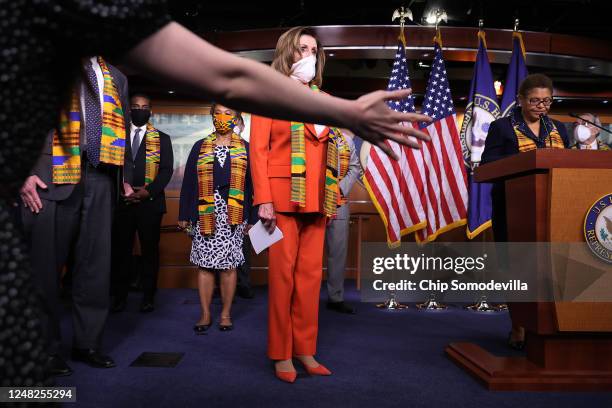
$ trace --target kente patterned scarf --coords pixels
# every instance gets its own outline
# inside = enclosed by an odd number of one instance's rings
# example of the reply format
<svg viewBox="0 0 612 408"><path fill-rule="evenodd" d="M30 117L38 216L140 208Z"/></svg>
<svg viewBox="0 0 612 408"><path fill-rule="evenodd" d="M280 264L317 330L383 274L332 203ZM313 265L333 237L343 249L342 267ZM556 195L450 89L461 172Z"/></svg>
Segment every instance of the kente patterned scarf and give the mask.
<svg viewBox="0 0 612 408"><path fill-rule="evenodd" d="M349 150L349 158L350 156L350 150L339 129L329 127L329 137L330 141L327 145L324 205L325 216L332 217L336 216L339 199L339 191L338 182L339 166L345 160L346 154L345 150ZM291 202L298 204L301 208L306 206L306 161L305 146L304 123L300 122L291 122ZM319 92L319 87L312 85L311 89L316 92ZM345 162L346 168L348 171L348 161Z"/></svg>
<svg viewBox="0 0 612 408"><path fill-rule="evenodd" d="M157 175L159 170L160 156L160 136L158 130L153 127L150 123L148 123L145 135L145 146L146 150L145 169L145 185L148 185L153 182Z"/></svg>
<svg viewBox="0 0 612 408"><path fill-rule="evenodd" d="M340 134L341 138L342 145L339 149L339 159L338 180L341 180L347 175L349 167L351 152L350 147L346 141L345 137ZM348 202L348 198L343 195L341 190L338 188L339 193L338 204L343 205Z"/></svg>
<svg viewBox="0 0 612 408"><path fill-rule="evenodd" d="M519 152L525 152L537 149L539 147L532 138L528 137L529 131L527 125L524 121L518 119L517 116L520 115L520 107L517 107L515 111L511 116L511 122L517 138L518 144ZM544 121L549 132L546 137L544 142L545 148L557 148L561 149L565 148L563 140L554 122L548 118L544 118L543 121Z"/></svg>
<svg viewBox="0 0 612 408"><path fill-rule="evenodd" d="M59 131L54 132L53 143L53 184L77 184L81 177L81 160L80 137L81 117L79 93L79 88L75 87L71 96L69 111L63 110L60 114ZM102 132L100 147L100 162L112 165L122 166L124 161L125 137L125 127L124 114L118 90L107 66L102 58L98 56L98 60L104 79L103 95Z"/></svg>
<svg viewBox="0 0 612 408"><path fill-rule="evenodd" d="M201 235L211 235L214 231L214 188L213 183L214 149L216 137L214 132L204 140L201 146L197 162L198 184L198 210L200 226ZM229 193L228 202L228 217L230 225L237 225L243 223L244 194L247 166L247 154L245 144L238 134L232 133L230 147L230 162L231 160Z"/></svg>

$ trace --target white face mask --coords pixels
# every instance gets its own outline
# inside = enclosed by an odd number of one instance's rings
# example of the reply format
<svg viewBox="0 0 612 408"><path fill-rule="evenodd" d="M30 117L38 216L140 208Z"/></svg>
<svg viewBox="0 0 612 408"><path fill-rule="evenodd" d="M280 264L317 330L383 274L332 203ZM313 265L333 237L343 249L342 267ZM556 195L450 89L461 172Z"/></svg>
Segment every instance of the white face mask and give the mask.
<svg viewBox="0 0 612 408"><path fill-rule="evenodd" d="M292 65L292 68L290 76L295 79L296 79L305 84L308 84L315 77L316 71L316 58L314 55L310 55L310 56L303 58Z"/></svg>
<svg viewBox="0 0 612 408"><path fill-rule="evenodd" d="M579 141L577 142L583 143L585 142L592 136L590 130L584 125L577 125L574 130L575 139Z"/></svg>

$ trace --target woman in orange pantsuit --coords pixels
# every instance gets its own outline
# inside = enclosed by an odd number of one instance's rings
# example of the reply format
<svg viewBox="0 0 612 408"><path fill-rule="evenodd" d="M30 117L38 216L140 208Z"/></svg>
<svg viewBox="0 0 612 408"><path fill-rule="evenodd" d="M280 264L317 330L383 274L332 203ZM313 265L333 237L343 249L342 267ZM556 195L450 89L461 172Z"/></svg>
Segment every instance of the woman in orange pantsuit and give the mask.
<svg viewBox="0 0 612 408"><path fill-rule="evenodd" d="M275 373L282 381L293 382L297 375L291 358L299 360L310 375L330 375L330 371L315 360L318 325L318 312L326 218L324 209L326 192L325 185L328 145L336 140L328 127L318 125L298 123L253 116L251 123L251 167L255 196L255 204L259 206L259 217L271 229L277 224L285 237L269 248L269 326L268 355L275 363ZM304 27L296 27L284 33L278 40L272 67L302 83L313 88L320 86L325 59L323 50L312 29ZM296 146L297 135L301 135L302 147Z"/></svg>

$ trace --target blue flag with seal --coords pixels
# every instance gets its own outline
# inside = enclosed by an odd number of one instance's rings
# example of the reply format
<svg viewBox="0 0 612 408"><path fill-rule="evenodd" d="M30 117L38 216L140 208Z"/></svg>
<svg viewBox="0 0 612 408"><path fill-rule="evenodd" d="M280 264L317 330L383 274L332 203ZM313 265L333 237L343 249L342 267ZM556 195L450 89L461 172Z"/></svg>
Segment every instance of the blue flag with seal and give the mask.
<svg viewBox="0 0 612 408"><path fill-rule="evenodd" d="M493 77L487 53L485 32L479 29L478 36L479 45L470 90L469 98L461 128L461 138L464 161L468 170L468 218L466 234L470 240L491 226L492 207L491 194L492 183L478 183L473 180L473 172L480 163L490 123L500 117L501 112L498 104L493 81Z"/></svg>
<svg viewBox="0 0 612 408"><path fill-rule="evenodd" d="M513 49L511 58L507 73L501 104L502 117L508 116L512 111L516 103L520 84L528 74L526 63L526 58L525 49L521 33L514 31L512 36L513 42Z"/></svg>

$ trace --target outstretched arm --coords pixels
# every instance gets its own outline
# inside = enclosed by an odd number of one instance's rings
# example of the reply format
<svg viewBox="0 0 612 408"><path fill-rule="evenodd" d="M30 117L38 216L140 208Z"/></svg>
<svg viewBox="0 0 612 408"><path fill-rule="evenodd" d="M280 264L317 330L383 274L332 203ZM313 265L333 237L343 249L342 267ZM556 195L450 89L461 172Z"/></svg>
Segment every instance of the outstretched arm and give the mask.
<svg viewBox="0 0 612 408"><path fill-rule="evenodd" d="M320 123L348 128L394 157L384 139L389 139L418 149L418 144L407 137L412 136L425 140L430 140L426 134L409 126L402 126L399 122L430 121L425 115L395 112L387 107L385 100L405 98L411 90L389 92L378 91L365 95L354 101L343 99L320 93L311 92L308 88L260 63L233 55L210 44L177 23L173 22L147 38L130 51L126 57L126 64L154 78L201 97L221 102L235 109L243 110L269 117L313 123Z"/></svg>

